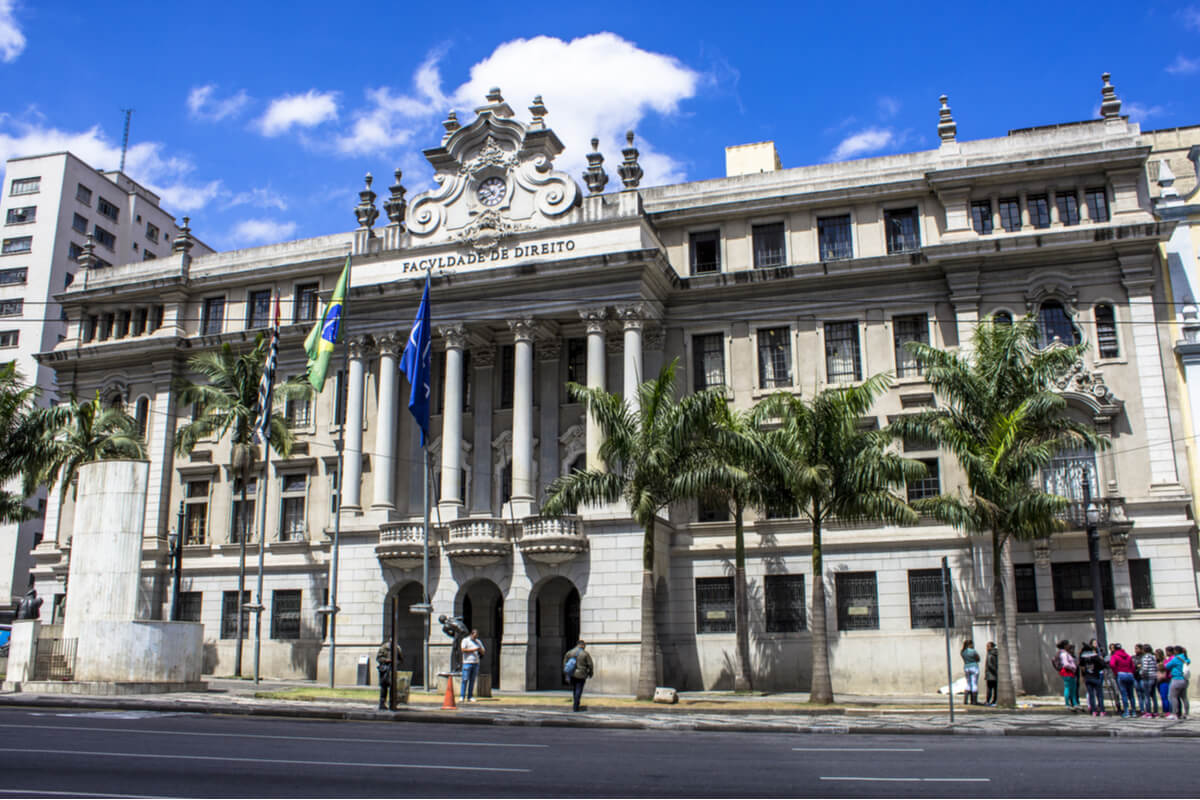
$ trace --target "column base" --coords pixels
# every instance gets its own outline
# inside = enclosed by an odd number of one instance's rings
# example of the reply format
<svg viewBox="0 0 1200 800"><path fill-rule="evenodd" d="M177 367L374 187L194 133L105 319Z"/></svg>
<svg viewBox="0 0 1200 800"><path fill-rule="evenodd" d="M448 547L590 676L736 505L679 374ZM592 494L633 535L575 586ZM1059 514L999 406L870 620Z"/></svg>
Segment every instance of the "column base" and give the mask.
<svg viewBox="0 0 1200 800"><path fill-rule="evenodd" d="M441 522L445 523L464 518L468 516L467 512L463 503L457 502L443 502L438 504L437 509L437 514Z"/></svg>
<svg viewBox="0 0 1200 800"><path fill-rule="evenodd" d="M509 502L504 504L502 508L501 515L502 519L506 521L519 521L526 517L535 515L539 512L532 498L514 498Z"/></svg>

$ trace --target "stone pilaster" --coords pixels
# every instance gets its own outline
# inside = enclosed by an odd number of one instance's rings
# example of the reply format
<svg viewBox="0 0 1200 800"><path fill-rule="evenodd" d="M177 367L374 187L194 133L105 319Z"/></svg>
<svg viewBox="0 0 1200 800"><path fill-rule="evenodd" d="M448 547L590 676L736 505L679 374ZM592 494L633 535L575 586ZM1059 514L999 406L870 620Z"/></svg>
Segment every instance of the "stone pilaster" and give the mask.
<svg viewBox="0 0 1200 800"><path fill-rule="evenodd" d="M461 323L438 328L445 343L445 367L444 372L441 453L441 495L439 499L440 518L444 521L457 519L464 514L461 480L462 459L463 390L464 350L467 335L465 327Z"/></svg>
<svg viewBox="0 0 1200 800"><path fill-rule="evenodd" d="M395 482L398 406L399 397L398 390L399 377L397 365L398 355L406 340L400 333L390 332L378 337L379 365L377 415L375 450L373 508L388 511L395 510Z"/></svg>

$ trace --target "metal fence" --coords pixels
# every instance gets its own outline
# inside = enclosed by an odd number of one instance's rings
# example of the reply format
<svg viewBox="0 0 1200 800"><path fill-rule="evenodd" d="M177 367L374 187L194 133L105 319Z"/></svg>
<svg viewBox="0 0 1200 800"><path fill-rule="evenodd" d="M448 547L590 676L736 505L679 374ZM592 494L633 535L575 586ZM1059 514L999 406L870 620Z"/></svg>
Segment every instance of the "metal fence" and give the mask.
<svg viewBox="0 0 1200 800"><path fill-rule="evenodd" d="M73 680L77 640L73 638L47 638L38 640L33 680L57 680L68 681Z"/></svg>

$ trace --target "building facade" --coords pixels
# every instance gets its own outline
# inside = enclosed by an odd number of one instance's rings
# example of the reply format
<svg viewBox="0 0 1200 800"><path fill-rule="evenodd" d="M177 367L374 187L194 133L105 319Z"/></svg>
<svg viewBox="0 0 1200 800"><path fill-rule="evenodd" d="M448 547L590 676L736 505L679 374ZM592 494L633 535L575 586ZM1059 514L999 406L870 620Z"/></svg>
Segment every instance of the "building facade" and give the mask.
<svg viewBox="0 0 1200 800"><path fill-rule="evenodd" d="M776 390L810 394L888 370L896 383L862 424L875 427L938 402L903 346L908 340L961 349L984 317L1035 315L1048 348L1058 341L1087 341L1087 356L1059 383L1072 411L1112 443L1104 452L1064 452L1042 478L1045 486L1078 499L1085 479L1102 509L1104 589L1111 641L1183 642L1199 618L1195 533L1170 334L1163 322L1162 246L1174 228L1153 215L1146 174L1149 146L1105 79L1101 120L1011 131L1004 137L963 142L943 97L934 150L784 170L770 142L729 149L726 178L644 189L632 132L615 170L622 186L611 192L601 153L592 152L582 185L553 166L563 146L546 124L547 107L536 98L525 122L494 89L468 125L449 115L441 144L424 152L435 171L435 187L409 199L398 174L381 203L370 181L360 194L356 231L199 257L182 234L171 257L101 270L60 295L70 321L66 340L40 357L62 383L146 403L152 472L144 548L144 614L159 616L166 601L166 535L181 525L186 532L183 613L206 624L206 673L230 674L238 607L236 584L243 508L226 441L206 442L184 458L172 456L173 431L187 418L175 391L190 354L227 342L245 348L267 323L265 300L275 290L284 297L280 376L304 371L303 340L350 253L352 266L346 362L319 398L284 409L300 445L247 488L254 504L264 484L267 522L262 626L264 675L326 677L324 622L334 515L341 513L337 680L353 681L355 664L395 628L411 668L420 676L423 618L407 611L421 599L422 456L398 364L427 273L431 275L435 344L432 433L433 537L430 588L435 615L454 613L479 630L488 652L482 670L502 690L561 687L560 654L580 635L590 643L600 691L632 692L638 667L642 531L618 504L551 519L538 513L553 478L597 461L602 433L565 391L569 380L620 393L675 361L682 392L719 386L739 409ZM928 521L917 526L844 525L825 532L824 549L835 691L930 691L945 683L939 564L951 565L953 636L992 639L988 542ZM731 687L733 664L733 527L727 510L703 500L674 507L657 528L656 567L662 682L683 689ZM747 526L752 667L758 689L808 688L811 530L803 520L758 514ZM1068 532L1012 547L1024 687L1044 688L1053 640L1089 634L1091 605L1085 537L1075 513ZM73 509L52 504L46 525L57 532L35 550L39 590L60 593ZM952 457L910 442L905 451L928 464L929 478L904 488L910 499L959 488L963 478ZM162 304L162 326L143 335L99 341L88 321L156 304ZM433 625L433 672L445 667L449 643ZM346 458L338 509L337 440L344 421Z"/></svg>
<svg viewBox="0 0 1200 800"><path fill-rule="evenodd" d="M38 365L36 354L55 348L66 336L68 328L64 310L55 299L83 269L80 262L90 238L97 268L166 256L178 231L175 219L159 206L159 197L119 171L99 171L67 152L9 159L5 166L5 189L0 196L0 360L14 360L24 378L40 387L43 402L53 401L59 391L54 370ZM42 533L43 521L37 518L22 525L0 525L0 609L9 609L9 596L25 593L31 566L30 552ZM212 251L197 241L198 254ZM35 500L42 506L46 498L41 494Z"/></svg>

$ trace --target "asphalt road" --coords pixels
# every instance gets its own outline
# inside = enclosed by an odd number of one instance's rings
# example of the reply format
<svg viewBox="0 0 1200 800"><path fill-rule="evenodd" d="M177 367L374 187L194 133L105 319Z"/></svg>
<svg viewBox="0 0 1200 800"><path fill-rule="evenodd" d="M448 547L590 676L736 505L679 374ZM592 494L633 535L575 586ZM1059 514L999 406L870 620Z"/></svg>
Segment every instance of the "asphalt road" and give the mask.
<svg viewBox="0 0 1200 800"><path fill-rule="evenodd" d="M766 734L445 725L383 722L361 723L119 711L60 711L0 710L0 796L61 797L389 797L862 796L913 797L1076 796L1087 786L1086 794L1192 796L1199 776L1195 740L971 736Z"/></svg>

